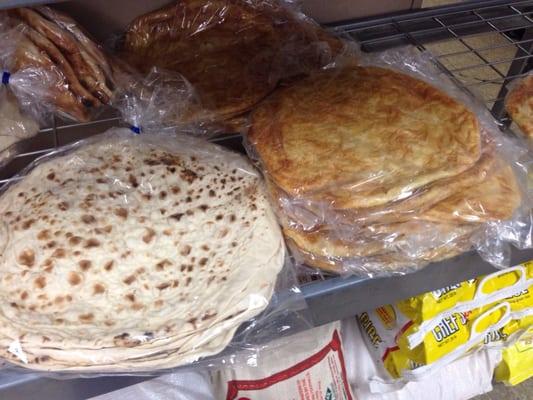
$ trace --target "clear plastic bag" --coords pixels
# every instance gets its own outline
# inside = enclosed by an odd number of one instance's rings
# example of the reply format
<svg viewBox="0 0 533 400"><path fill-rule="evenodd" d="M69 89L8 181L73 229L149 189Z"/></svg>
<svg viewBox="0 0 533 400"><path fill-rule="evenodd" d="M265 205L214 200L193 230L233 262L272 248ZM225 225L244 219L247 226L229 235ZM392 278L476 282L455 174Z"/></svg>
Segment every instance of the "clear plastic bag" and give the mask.
<svg viewBox="0 0 533 400"><path fill-rule="evenodd" d="M533 72L530 72L523 77L513 80L507 87L508 93L505 99L505 107L512 119L518 126L523 134L528 138L533 138Z"/></svg>
<svg viewBox="0 0 533 400"><path fill-rule="evenodd" d="M0 61L4 74L4 84L8 84L19 100L24 109L40 120L51 112L79 121L87 121L104 105L111 103L115 87L114 74L117 67L91 39L81 27L66 15L47 7L37 8L17 8L2 12L0 24L0 33L3 45L0 51Z"/></svg>
<svg viewBox="0 0 533 400"><path fill-rule="evenodd" d="M279 334L292 332L310 325L300 312L306 307L291 266L287 261L284 241L268 201L261 175L245 157L202 139L168 129L157 129L159 119L167 115L158 107L165 92L165 75L158 72L120 96L122 112L131 128L113 128L104 133L58 149L34 161L0 191L0 351L0 356L8 365L47 372L54 376L109 374L154 374L192 363L206 367L230 364L238 351L255 352ZM195 95L188 84L172 98L185 107ZM174 112L181 113L181 106L175 104Z"/></svg>
<svg viewBox="0 0 533 400"><path fill-rule="evenodd" d="M266 177L271 197L294 255L300 263L339 273L375 276L401 274L419 269L430 262L445 259L475 248L484 259L500 267L509 265L509 243L521 248L531 248L531 197L526 194L526 172L530 157L525 149L502 134L486 109L460 90L434 65L430 55L417 53L410 48L359 57L360 65L321 71L273 94L253 112L247 146L248 154L258 162Z"/></svg>
<svg viewBox="0 0 533 400"><path fill-rule="evenodd" d="M187 120L196 122L208 130L222 132L239 132L247 129L247 120L244 115L278 86L283 80L292 79L333 63L337 57L350 52L344 42L322 30L318 25L300 12L294 2L273 0L212 0L200 2L192 0L174 2L165 7L138 17L130 23L119 48L121 57L144 73L155 66L165 70L179 72L196 88L202 106L190 110Z"/></svg>
<svg viewBox="0 0 533 400"><path fill-rule="evenodd" d="M0 167L6 164L17 152L18 143L22 140L29 138L37 134L39 127L37 123L29 116L21 112L17 101L6 87L0 87Z"/></svg>

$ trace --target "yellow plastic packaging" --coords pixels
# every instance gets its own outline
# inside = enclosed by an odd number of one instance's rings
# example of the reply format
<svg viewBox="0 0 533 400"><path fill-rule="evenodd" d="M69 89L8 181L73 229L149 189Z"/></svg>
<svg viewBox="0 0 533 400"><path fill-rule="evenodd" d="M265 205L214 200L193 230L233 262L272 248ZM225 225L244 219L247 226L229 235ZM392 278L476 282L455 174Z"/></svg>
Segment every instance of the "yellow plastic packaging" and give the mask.
<svg viewBox="0 0 533 400"><path fill-rule="evenodd" d="M511 345L507 346L503 351L502 356L502 361L495 370L495 380L513 386L522 382L533 376L533 325L530 325L529 328L518 334L516 338Z"/></svg>
<svg viewBox="0 0 533 400"><path fill-rule="evenodd" d="M406 343L405 348L412 349L421 344L430 332L434 330L441 321L449 321L452 325L459 315L469 315L470 311L498 304L503 301L509 302L512 312L521 310L533 306L533 263L529 262L476 279L442 289L434 292L423 294L401 302L397 306L401 313L411 319L411 325L409 330L404 329L398 339L401 348ZM427 316L435 314L432 318L427 319ZM407 341L401 341L405 335ZM436 293L441 293L437 297Z"/></svg>
<svg viewBox="0 0 533 400"><path fill-rule="evenodd" d="M429 320L443 312L451 309L459 303L473 301L477 295L488 295L502 289L516 284L519 277L513 268L492 274L445 287L434 291L425 293L400 301L396 305L401 312L415 322L420 322ZM526 280L533 279L533 259L520 265L526 269Z"/></svg>
<svg viewBox="0 0 533 400"><path fill-rule="evenodd" d="M404 353L407 358L417 363L425 365L433 363L442 358L456 349L472 340L476 337L480 337L480 341L495 327L502 324L502 320L506 325L510 319L510 306L502 307L507 303L502 303L493 307L493 305L479 308L470 312L456 313L449 317L442 319L437 325L429 334L425 335L423 342L411 350L406 337L416 328L416 324L411 325L400 335L396 339L400 351Z"/></svg>
<svg viewBox="0 0 533 400"><path fill-rule="evenodd" d="M457 303L473 299L475 292L476 284L476 280L472 279L467 281L445 287L440 289L415 296L404 300L397 303L398 309L413 321L419 322L428 320L449 309L453 308Z"/></svg>

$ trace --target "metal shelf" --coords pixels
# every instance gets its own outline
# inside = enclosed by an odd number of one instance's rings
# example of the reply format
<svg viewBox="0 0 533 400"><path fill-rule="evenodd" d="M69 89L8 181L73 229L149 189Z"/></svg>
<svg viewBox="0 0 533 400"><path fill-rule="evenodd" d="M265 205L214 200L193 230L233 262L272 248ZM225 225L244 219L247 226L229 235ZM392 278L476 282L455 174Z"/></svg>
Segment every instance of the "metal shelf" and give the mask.
<svg viewBox="0 0 533 400"><path fill-rule="evenodd" d="M510 1L486 0L465 2L459 4L382 17L351 21L330 26L331 31L352 37L361 43L363 51L372 52L405 45L411 45L432 52L440 69L468 94L481 100L499 121L506 132L512 133L510 122L502 107L507 85L512 79L523 75L532 67L533 31L533 0ZM315 326L350 316L359 312L414 295L446 286L494 271L493 267L473 252L431 265L416 273L389 278L371 279L317 275L316 280L303 284L302 289L309 306L309 314ZM97 382L78 379L59 381L28 374L4 374L0 375L0 398L5 399L21 399L30 400L36 398L79 399L97 395L148 379L127 377L99 378ZM113 112L105 111L97 121L84 124L77 124L56 120L33 139L21 143L21 152L4 169L0 169L0 187L11 180L13 175L35 158L57 147L103 131L118 124L119 120ZM512 258L513 265L533 258L533 250L513 250ZM240 136L214 139L231 148L242 151ZM27 3L32 1L3 1L0 8ZM479 45L479 38L490 37L492 45ZM456 61L466 56L470 62L464 64ZM480 70L487 76L479 80Z"/></svg>
<svg viewBox="0 0 533 400"><path fill-rule="evenodd" d="M34 6L44 4L48 4L62 2L68 0L3 0L1 1L0 2L0 9L5 9L18 7L29 6Z"/></svg>

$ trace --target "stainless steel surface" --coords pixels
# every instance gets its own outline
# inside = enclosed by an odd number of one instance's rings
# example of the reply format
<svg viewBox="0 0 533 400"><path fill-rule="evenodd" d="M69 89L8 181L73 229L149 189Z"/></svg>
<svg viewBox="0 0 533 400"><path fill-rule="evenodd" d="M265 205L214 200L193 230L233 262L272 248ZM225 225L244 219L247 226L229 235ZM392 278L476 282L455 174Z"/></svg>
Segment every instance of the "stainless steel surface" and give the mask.
<svg viewBox="0 0 533 400"><path fill-rule="evenodd" d="M370 52L410 44L426 50L436 43L450 42L459 44L451 50L435 54L437 65L460 87L473 96L481 99L503 124L509 123L502 106L507 84L514 78L524 75L531 66L531 48L533 44L533 0L513 1L487 0L469 2L393 16L348 22L331 26L332 31L351 36L360 42L364 51ZM467 253L453 259L431 265L417 273L392 278L374 279L331 277L318 274L315 281L304 284L302 289L308 301L313 322L317 325L353 315L358 312L413 295L438 288L494 271L493 267L483 261L475 253ZM33 375L16 373L11 374L1 373L0 378L0 399L82 399L132 384L146 378L117 377L111 378L61 380L54 380ZM37 137L21 144L22 152L0 172L0 187L13 179L13 175L38 156L46 153L57 147L103 131L109 127L118 125L120 119L109 110L94 122L79 124L56 120L48 128L41 130ZM482 70L489 69L494 76L473 81L464 78L466 73ZM503 41L480 45L472 44L471 40L489 34L503 38ZM533 258L533 250L520 251L514 250L512 256L515 264ZM450 60L458 57L474 55L474 63L450 68ZM242 150L240 137L233 136L225 139L214 139L229 147ZM487 57L496 50L513 50L512 56ZM493 85L497 88L496 94L486 93L477 89ZM0 2L0 7L4 7L5 2Z"/></svg>

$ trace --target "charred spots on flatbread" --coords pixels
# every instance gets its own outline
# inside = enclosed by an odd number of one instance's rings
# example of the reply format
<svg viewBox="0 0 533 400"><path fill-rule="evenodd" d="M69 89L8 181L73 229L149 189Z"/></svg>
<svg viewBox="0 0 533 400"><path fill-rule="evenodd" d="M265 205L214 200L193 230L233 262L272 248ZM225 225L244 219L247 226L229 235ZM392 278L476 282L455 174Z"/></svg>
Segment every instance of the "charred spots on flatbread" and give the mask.
<svg viewBox="0 0 533 400"><path fill-rule="evenodd" d="M119 217L123 219L127 219L128 215L128 210L122 207L120 207L114 209L114 214Z"/></svg>
<svg viewBox="0 0 533 400"><path fill-rule="evenodd" d="M101 294L105 292L105 287L104 285L100 283L97 283L93 285L93 295Z"/></svg>
<svg viewBox="0 0 533 400"><path fill-rule="evenodd" d="M85 214L83 216L82 214L81 221L85 224L93 224L96 222L96 218L94 216Z"/></svg>
<svg viewBox="0 0 533 400"><path fill-rule="evenodd" d="M87 313L85 314L80 314L78 317L79 320L83 323L91 323L94 319L94 314L92 313Z"/></svg>
<svg viewBox="0 0 533 400"><path fill-rule="evenodd" d="M171 215L168 217L177 220L175 221L180 221L181 219L185 214L183 213L176 213Z"/></svg>
<svg viewBox="0 0 533 400"><path fill-rule="evenodd" d="M72 236L68 239L68 242L71 246L75 246L81 243L83 239L79 236Z"/></svg>
<svg viewBox="0 0 533 400"><path fill-rule="evenodd" d="M81 282L81 276L77 273L73 271L72 271L68 273L68 281L70 285L75 286L80 284Z"/></svg>
<svg viewBox="0 0 533 400"><path fill-rule="evenodd" d="M156 233L154 229L146 227L148 228L145 228L145 233L142 238L143 242L147 244L148 244L153 241L154 237L155 239Z"/></svg>
<svg viewBox="0 0 533 400"><path fill-rule="evenodd" d="M104 269L107 271L111 271L112 270L114 265L114 261L113 260L109 260L111 261L107 261L104 265Z"/></svg>
<svg viewBox="0 0 533 400"><path fill-rule="evenodd" d="M29 267L33 267L35 263L35 253L33 250L29 249L25 249L18 255L17 259L20 264Z"/></svg>
<svg viewBox="0 0 533 400"><path fill-rule="evenodd" d="M135 275L131 275L122 280L125 284L130 285L137 279Z"/></svg>
<svg viewBox="0 0 533 400"><path fill-rule="evenodd" d="M84 248L92 248L100 246L100 241L94 238L90 238L84 242Z"/></svg>
<svg viewBox="0 0 533 400"><path fill-rule="evenodd" d="M92 263L90 260L84 259L85 260L80 260L78 263L79 266L82 271L86 271L90 269L92 265Z"/></svg>
<svg viewBox="0 0 533 400"><path fill-rule="evenodd" d="M180 254L183 256L187 256L191 253L192 247L189 245L183 245L180 250Z"/></svg>
<svg viewBox="0 0 533 400"><path fill-rule="evenodd" d="M36 288L41 289L45 288L47 283L46 278L45 276L40 276L34 280L34 284Z"/></svg>

